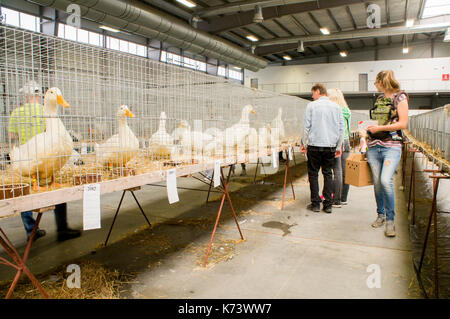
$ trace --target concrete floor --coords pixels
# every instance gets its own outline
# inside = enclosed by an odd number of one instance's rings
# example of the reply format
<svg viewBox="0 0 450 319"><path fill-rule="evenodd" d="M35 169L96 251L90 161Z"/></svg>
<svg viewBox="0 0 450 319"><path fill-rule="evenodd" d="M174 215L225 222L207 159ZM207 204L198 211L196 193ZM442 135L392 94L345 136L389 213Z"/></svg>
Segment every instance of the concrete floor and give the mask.
<svg viewBox="0 0 450 319"><path fill-rule="evenodd" d="M307 182L306 163L301 161L301 155L297 155L297 165L293 170L296 201L292 200L290 188L286 192L287 204L282 212L279 207L281 202L283 171L265 178L266 183L251 184L255 165L249 167L247 177L234 177L231 184L232 198L245 241L241 241L235 222L226 203L207 268L201 268L219 205L219 200L205 205L206 192L179 190L180 203L168 205L165 188L146 186L136 194L153 225L151 229L143 229L145 222L130 194L126 196L108 247L100 247L105 239L121 194L113 193L102 197L102 229L87 231L79 238L61 243L57 243L53 213L45 213L40 227L47 231L47 236L34 243L28 264L33 273L41 273L55 267L81 260L95 260L109 268L135 274L133 282L126 287L122 297L127 298L420 298L418 291L410 287L415 275L413 270L406 209L402 192L397 192L396 238L384 237L384 228L374 230L370 225L377 215L373 187L350 188L349 205L333 209L333 214L315 213L305 210L309 200L309 186ZM0 220L2 226L18 249L22 252L25 245L25 233L19 216ZM82 201L69 203L69 225L74 228L82 228ZM379 265L381 272L381 288L368 288L366 280L372 274L367 271L368 265ZM208 189L200 183L190 178L179 178L178 186ZM11 280L13 273L10 268L0 266L0 280ZM241 172L237 166L237 176ZM216 199L221 194L213 194Z"/></svg>

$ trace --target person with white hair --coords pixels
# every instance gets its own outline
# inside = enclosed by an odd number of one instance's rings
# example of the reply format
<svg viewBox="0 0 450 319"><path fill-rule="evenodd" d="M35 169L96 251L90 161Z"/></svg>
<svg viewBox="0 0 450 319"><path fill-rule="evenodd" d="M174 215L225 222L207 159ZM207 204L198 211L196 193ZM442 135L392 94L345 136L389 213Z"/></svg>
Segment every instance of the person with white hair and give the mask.
<svg viewBox="0 0 450 319"><path fill-rule="evenodd" d="M39 96L41 92L41 88L39 84L34 81L28 81L19 91L25 98L25 103L12 111L10 118L8 130L9 130L11 141L20 145L24 144L35 135L45 131L45 122L43 106L39 102ZM82 234L79 230L70 229L67 224L67 203L55 205L55 219L57 226L57 235L58 241L62 241L78 237ZM31 211L21 212L21 216L26 232L28 241L35 224L35 220ZM37 229L33 240L35 240L46 235L45 229Z"/></svg>
<svg viewBox="0 0 450 319"><path fill-rule="evenodd" d="M345 130L344 131L344 140L342 144L342 154L340 157L336 157L333 168L333 179L334 183L333 202L333 207L339 208L343 205L347 205L348 194L350 186L345 183L345 172L346 160L350 154L351 149L349 140L350 132L351 113L347 103L341 90L333 88L327 90L327 95L329 99L339 105L341 109L344 121Z"/></svg>

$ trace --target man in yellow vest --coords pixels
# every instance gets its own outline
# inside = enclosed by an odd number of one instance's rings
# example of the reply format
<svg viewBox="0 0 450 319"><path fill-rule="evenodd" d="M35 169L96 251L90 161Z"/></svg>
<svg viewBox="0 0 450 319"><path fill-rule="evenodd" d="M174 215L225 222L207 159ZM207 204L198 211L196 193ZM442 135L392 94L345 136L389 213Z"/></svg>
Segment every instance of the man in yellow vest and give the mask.
<svg viewBox="0 0 450 319"><path fill-rule="evenodd" d="M34 81L29 81L19 91L26 98L26 103L13 110L10 117L8 130L9 130L11 142L21 145L25 143L35 135L45 131L45 120L43 116L43 107L39 102L40 86ZM81 231L68 228L67 223L67 203L55 205L55 219L57 227L57 235L58 241L63 241L81 236ZM21 216L27 235L28 240L35 225L35 220L31 211L21 212ZM46 235L45 230L38 229L33 239L35 240Z"/></svg>

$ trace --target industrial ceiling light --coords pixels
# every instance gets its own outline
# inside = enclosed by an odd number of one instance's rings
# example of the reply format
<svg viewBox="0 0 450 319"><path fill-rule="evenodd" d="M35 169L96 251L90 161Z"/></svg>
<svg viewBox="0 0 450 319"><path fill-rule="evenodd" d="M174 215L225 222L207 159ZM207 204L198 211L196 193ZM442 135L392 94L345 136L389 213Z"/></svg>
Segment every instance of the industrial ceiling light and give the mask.
<svg viewBox="0 0 450 319"><path fill-rule="evenodd" d="M285 55L284 54L283 59L289 61L293 59L289 56L289 55Z"/></svg>
<svg viewBox="0 0 450 319"><path fill-rule="evenodd" d="M340 54L341 57L347 57L347 52L345 51L341 51Z"/></svg>
<svg viewBox="0 0 450 319"><path fill-rule="evenodd" d="M120 30L106 26L102 25L100 26L99 27L99 28L112 32L116 33L119 32L120 32Z"/></svg>
<svg viewBox="0 0 450 319"><path fill-rule="evenodd" d="M178 2L190 8L196 7L196 4L193 2L189 0L175 0Z"/></svg>
<svg viewBox="0 0 450 319"><path fill-rule="evenodd" d="M404 55L405 54L408 54L409 52L409 48L408 47L404 47L402 51Z"/></svg>
<svg viewBox="0 0 450 319"><path fill-rule="evenodd" d="M320 32L321 30L322 34L327 35L331 34L329 33L331 32L327 29L329 28L322 27L324 28L320 28Z"/></svg>
<svg viewBox="0 0 450 319"><path fill-rule="evenodd" d="M251 41L253 42L257 42L259 40L256 36L252 35L247 35L246 38Z"/></svg>
<svg viewBox="0 0 450 319"><path fill-rule="evenodd" d="M197 28L197 23L202 20L201 19L199 16L194 16L190 19L190 23L192 27Z"/></svg>
<svg viewBox="0 0 450 319"><path fill-rule="evenodd" d="M305 51L304 46L304 45L303 41L299 41L298 43L297 52L300 53Z"/></svg>
<svg viewBox="0 0 450 319"><path fill-rule="evenodd" d="M408 54L409 52L408 41L408 37L406 34L404 37L403 44L403 48L402 50L403 54Z"/></svg>
<svg viewBox="0 0 450 319"><path fill-rule="evenodd" d="M447 28L445 34L443 41L446 42L450 42L450 28Z"/></svg>
<svg viewBox="0 0 450 319"><path fill-rule="evenodd" d="M408 28L413 26L414 24L414 19L408 19L406 22L406 27L408 27Z"/></svg>
<svg viewBox="0 0 450 319"><path fill-rule="evenodd" d="M256 23L262 23L264 19L263 17L262 10L261 6L257 5L255 7L255 13L253 18L253 22Z"/></svg>

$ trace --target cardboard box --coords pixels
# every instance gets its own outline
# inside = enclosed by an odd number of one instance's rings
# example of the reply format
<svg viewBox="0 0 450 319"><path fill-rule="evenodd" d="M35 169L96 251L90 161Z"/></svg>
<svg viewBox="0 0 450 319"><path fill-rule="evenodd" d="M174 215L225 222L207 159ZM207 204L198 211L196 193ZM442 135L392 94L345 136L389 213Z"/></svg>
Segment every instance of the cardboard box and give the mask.
<svg viewBox="0 0 450 319"><path fill-rule="evenodd" d="M369 185L373 185L371 170L367 161L365 154L353 153L346 159L345 183L351 185L358 187L368 186Z"/></svg>

